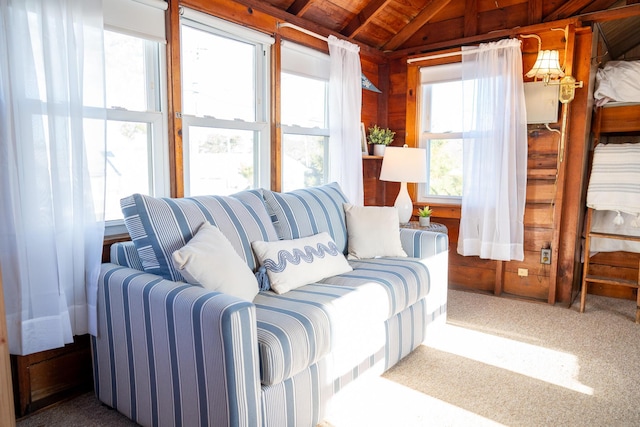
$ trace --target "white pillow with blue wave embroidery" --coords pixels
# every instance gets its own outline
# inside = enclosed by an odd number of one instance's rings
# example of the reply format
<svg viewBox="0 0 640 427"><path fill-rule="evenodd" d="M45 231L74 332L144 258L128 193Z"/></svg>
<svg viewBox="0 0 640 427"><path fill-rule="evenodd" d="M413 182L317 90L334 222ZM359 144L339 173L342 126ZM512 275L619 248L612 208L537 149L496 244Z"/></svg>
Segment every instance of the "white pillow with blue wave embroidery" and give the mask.
<svg viewBox="0 0 640 427"><path fill-rule="evenodd" d="M276 293L281 294L304 285L317 282L322 279L352 271L352 267L348 263L344 255L337 247L335 243L328 233L324 232L312 236L296 239L271 242L257 241L252 242L253 251L261 265L265 268L270 282L270 286Z"/></svg>

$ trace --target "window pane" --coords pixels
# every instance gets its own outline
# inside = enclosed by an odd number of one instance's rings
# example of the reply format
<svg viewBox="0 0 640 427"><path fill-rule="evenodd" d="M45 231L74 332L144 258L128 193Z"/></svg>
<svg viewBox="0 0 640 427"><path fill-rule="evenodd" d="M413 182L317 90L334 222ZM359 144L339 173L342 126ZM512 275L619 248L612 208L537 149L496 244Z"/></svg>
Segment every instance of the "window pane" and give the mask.
<svg viewBox="0 0 640 427"><path fill-rule="evenodd" d="M189 126L189 195L226 195L254 187L254 132L246 130L226 129Z"/></svg>
<svg viewBox="0 0 640 427"><path fill-rule="evenodd" d="M219 119L255 121L256 85L255 71L256 45L224 37L183 25L182 30L182 73L184 114L215 117Z"/></svg>
<svg viewBox="0 0 640 427"><path fill-rule="evenodd" d="M147 105L145 63L145 40L138 38L113 32L105 31L105 50L106 104L107 108L119 107L137 111L147 111Z"/></svg>
<svg viewBox="0 0 640 427"><path fill-rule="evenodd" d="M283 135L282 156L283 161L282 174L282 190L287 191L312 186L320 185L325 183L325 158L324 150L327 143L327 138L322 136L310 136L286 134Z"/></svg>
<svg viewBox="0 0 640 427"><path fill-rule="evenodd" d="M327 128L326 106L327 87L328 83L325 81L286 73L282 73L281 79L282 95L282 123L288 125L294 125L311 128L315 127L322 128Z"/></svg>
<svg viewBox="0 0 640 427"><path fill-rule="evenodd" d="M463 143L462 139L435 139L429 141L429 185L428 194L436 196L462 196L462 185Z"/></svg>
<svg viewBox="0 0 640 427"><path fill-rule="evenodd" d="M431 124L430 129L424 129L425 131L433 133L458 132L462 131L463 105L462 81L454 81L452 82L439 83L429 85L431 90L431 100L430 104Z"/></svg>
<svg viewBox="0 0 640 427"><path fill-rule="evenodd" d="M151 124L140 122L118 121L107 120L106 183L105 219L109 221L123 218L120 206L120 199L134 193L151 194L152 181L149 166ZM91 140L91 136L97 133L104 132L102 120L85 120L85 132L87 140Z"/></svg>

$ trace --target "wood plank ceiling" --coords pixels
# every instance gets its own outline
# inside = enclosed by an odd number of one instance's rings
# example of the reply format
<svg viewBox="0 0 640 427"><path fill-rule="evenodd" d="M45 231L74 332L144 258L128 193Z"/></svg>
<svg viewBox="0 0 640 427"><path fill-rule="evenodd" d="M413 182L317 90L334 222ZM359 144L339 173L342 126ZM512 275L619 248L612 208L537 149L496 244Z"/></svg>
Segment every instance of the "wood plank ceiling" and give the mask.
<svg viewBox="0 0 640 427"><path fill-rule="evenodd" d="M640 4L639 0L434 0L240 0L239 2L258 9L266 7L277 11L281 17L294 16L297 22L308 22L312 28L322 28L329 34L336 34L386 52L391 52L438 44L489 33L493 31L508 29L574 17L593 17L595 12L620 9L626 15L627 10L632 17L599 25L613 60L640 46Z"/></svg>

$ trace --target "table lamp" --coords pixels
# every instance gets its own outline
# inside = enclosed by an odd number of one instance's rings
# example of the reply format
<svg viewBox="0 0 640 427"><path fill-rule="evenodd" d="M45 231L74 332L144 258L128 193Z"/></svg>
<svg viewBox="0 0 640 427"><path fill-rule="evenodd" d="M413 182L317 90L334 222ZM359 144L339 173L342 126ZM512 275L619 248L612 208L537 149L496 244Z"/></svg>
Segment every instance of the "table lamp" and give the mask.
<svg viewBox="0 0 640 427"><path fill-rule="evenodd" d="M407 191L407 182L421 183L426 181L427 174L426 153L426 149L416 148L409 148L406 144L402 147L394 147L390 146L386 148L384 155L379 179L383 181L400 182L401 184L400 190L394 204L398 211L399 219L400 224L405 224L410 221L413 210L413 203Z"/></svg>

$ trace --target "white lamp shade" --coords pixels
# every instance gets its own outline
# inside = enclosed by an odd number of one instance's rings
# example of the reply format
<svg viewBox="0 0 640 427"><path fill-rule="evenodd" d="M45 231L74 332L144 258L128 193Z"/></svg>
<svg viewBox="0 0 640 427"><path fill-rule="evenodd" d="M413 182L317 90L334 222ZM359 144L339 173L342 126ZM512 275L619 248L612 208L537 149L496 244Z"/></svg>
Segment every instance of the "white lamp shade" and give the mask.
<svg viewBox="0 0 640 427"><path fill-rule="evenodd" d="M536 78L543 79L546 83L552 78L556 79L565 75L559 63L559 52L556 50L542 50L538 52L538 55L533 68L525 75L530 78Z"/></svg>
<svg viewBox="0 0 640 427"><path fill-rule="evenodd" d="M404 147L386 147L383 159L380 176L380 180L386 181L401 182L401 187L394 205L398 209L399 220L400 224L409 223L413 209L413 203L407 191L407 182L426 182L427 167L426 158L426 150L418 148L410 148L405 145Z"/></svg>
<svg viewBox="0 0 640 427"><path fill-rule="evenodd" d="M420 148L398 147L393 147L389 146L385 150L379 179L384 181L401 182L412 182L417 183L426 182L427 167L426 160L426 150Z"/></svg>

